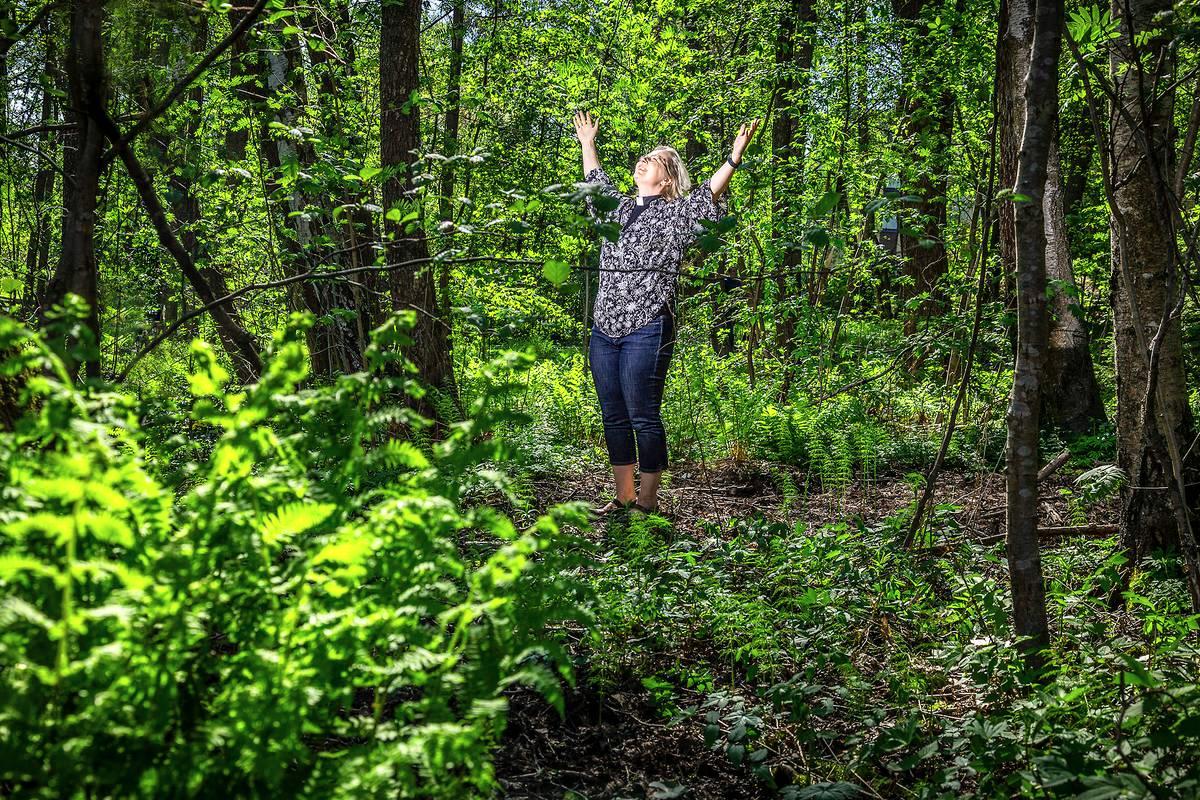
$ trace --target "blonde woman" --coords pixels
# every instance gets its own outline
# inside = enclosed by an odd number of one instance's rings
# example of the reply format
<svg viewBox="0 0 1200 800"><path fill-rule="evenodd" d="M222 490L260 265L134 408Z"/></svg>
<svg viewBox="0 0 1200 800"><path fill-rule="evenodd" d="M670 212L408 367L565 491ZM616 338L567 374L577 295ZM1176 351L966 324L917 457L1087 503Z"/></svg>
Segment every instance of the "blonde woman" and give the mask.
<svg viewBox="0 0 1200 800"><path fill-rule="evenodd" d="M589 214L600 221L620 223L618 241L602 241L599 286L594 304L589 359L602 414L606 446L615 481L616 497L595 511L602 514L628 509L653 514L658 508L658 491L663 470L668 466L666 437L660 412L664 383L675 340L674 302L676 279L685 254L704 230L701 220L716 222L727 213L728 205L722 197L760 121L742 125L733 144L731 153L711 177L693 189L680 155L671 147L658 147L638 160L634 172L637 196L622 195L599 164L595 143L598 124L587 111L576 113L573 121L581 147L585 182L600 184L600 193L618 200L616 208L601 212L590 195L585 202ZM640 470L640 483L635 489L635 466Z"/></svg>

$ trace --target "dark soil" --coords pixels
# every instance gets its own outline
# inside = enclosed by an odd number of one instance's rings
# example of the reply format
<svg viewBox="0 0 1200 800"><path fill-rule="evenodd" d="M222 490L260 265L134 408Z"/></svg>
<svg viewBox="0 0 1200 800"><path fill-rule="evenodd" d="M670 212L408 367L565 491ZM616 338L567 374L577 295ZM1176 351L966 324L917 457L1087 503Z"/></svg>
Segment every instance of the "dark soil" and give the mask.
<svg viewBox="0 0 1200 800"><path fill-rule="evenodd" d="M589 687L582 673L576 690L567 691L565 721L537 693L522 689L511 694L509 724L496 765L506 799L515 800L627 798L684 797L694 800L713 800L717 798L765 798L770 796L748 773L704 747L703 724L697 717L674 727L659 717L644 687L637 685L602 694ZM688 791L674 796L669 791L681 786Z"/></svg>

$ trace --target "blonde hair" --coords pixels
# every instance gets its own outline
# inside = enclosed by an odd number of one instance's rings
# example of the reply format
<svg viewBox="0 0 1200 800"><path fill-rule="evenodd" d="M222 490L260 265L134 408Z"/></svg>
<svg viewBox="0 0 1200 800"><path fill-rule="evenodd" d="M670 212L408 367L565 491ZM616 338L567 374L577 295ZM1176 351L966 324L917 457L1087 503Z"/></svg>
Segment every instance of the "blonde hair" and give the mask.
<svg viewBox="0 0 1200 800"><path fill-rule="evenodd" d="M671 181L661 191L665 200L671 201L684 196L690 191L691 187L690 179L686 168L679 154L674 148L667 146L660 146L653 149L647 156L656 157Z"/></svg>

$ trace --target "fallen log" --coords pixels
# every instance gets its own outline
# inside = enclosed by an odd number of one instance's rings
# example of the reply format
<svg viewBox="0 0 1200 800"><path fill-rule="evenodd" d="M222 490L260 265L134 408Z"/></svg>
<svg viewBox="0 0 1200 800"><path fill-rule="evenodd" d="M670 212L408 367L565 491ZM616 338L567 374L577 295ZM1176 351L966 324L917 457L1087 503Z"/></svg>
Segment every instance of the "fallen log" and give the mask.
<svg viewBox="0 0 1200 800"><path fill-rule="evenodd" d="M1045 480L1059 470L1069 459L1071 455L1069 449L1064 449L1053 459L1039 470L1037 477L1038 482Z"/></svg>

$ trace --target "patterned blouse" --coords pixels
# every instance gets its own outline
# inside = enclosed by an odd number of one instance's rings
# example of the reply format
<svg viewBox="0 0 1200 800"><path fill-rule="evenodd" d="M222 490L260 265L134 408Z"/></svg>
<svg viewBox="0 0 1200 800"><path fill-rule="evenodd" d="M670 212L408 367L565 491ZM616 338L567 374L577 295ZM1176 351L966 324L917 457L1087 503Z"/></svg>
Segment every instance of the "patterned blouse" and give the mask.
<svg viewBox="0 0 1200 800"><path fill-rule="evenodd" d="M728 200L714 198L708 179L685 196L672 201L651 200L630 224L637 201L636 197L622 195L601 167L585 174L585 182L601 184L600 194L619 199L617 208L606 213L597 209L590 194L585 201L588 214L602 222L619 222L621 229L617 242L603 240L600 257L600 282L593 309L593 319L597 329L611 337L624 336L653 320L674 296L677 276L685 254L704 231L701 220L716 222L728 213Z"/></svg>

